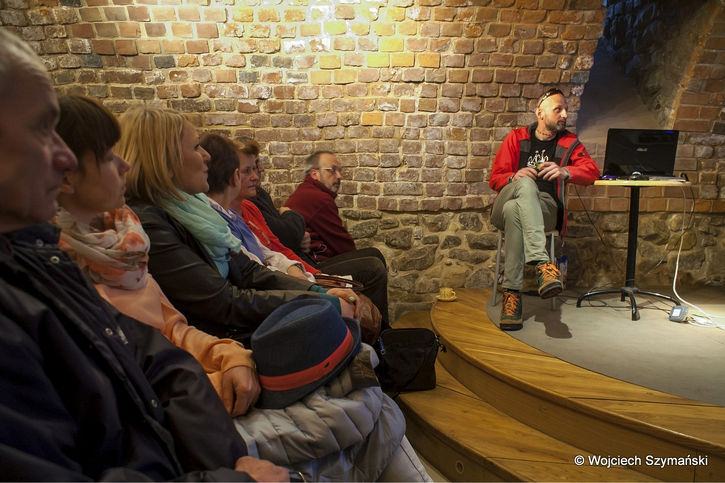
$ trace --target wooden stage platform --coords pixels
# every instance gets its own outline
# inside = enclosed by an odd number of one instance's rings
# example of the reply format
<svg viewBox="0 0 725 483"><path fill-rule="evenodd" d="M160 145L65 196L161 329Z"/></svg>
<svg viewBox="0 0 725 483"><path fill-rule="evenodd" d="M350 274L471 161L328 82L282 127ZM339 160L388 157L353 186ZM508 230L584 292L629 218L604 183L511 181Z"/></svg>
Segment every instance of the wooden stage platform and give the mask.
<svg viewBox="0 0 725 483"><path fill-rule="evenodd" d="M417 450L437 469L451 481L518 480L551 481L725 481L725 408L686 399L618 380L565 362L518 341L498 329L487 317L485 308L490 290L457 289L458 301L434 304L430 314L412 313L401 318L394 326L432 326L448 350L438 356L438 387L431 391L402 394L398 401L406 414L409 438Z"/></svg>

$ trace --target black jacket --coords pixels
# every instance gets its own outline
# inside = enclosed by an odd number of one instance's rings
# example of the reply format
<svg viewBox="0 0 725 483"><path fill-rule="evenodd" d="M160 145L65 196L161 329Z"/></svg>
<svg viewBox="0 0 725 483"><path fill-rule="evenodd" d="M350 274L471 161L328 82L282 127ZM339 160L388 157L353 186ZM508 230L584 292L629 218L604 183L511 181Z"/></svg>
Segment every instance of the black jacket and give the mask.
<svg viewBox="0 0 725 483"><path fill-rule="evenodd" d="M0 478L10 480L165 480L169 479L250 481L247 475L229 470L246 449L201 367L187 353L172 346L159 332L119 313L99 296L74 263L57 248L58 231L50 225L40 225L0 236L0 442Z"/></svg>
<svg viewBox="0 0 725 483"><path fill-rule="evenodd" d="M278 237L283 244L297 253L301 251L300 246L305 230L305 219L298 213L291 210L281 214L277 210L269 193L260 186L257 189L257 195L250 199L259 209L272 232Z"/></svg>
<svg viewBox="0 0 725 483"><path fill-rule="evenodd" d="M208 333L221 337L229 337L247 343L252 333L273 310L284 303L300 296L320 296L321 294L309 291L314 284L266 268L242 255L235 256L230 265L228 279L221 276L203 247L188 230L159 207L132 199L129 204L139 217L151 241L149 256L149 270L173 305L181 311L191 323Z"/></svg>

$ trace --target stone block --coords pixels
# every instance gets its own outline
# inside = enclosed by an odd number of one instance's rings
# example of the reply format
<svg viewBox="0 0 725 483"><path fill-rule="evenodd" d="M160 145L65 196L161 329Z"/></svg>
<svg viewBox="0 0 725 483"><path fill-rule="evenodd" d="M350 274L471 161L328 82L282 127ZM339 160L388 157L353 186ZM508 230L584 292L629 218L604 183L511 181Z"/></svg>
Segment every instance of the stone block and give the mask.
<svg viewBox="0 0 725 483"><path fill-rule="evenodd" d="M316 36L321 34L321 29L320 24L314 23L304 23L300 25L300 35L303 37L307 37ZM295 45L299 44L301 47L300 51L304 51L304 44L297 41L293 41Z"/></svg>
<svg viewBox="0 0 725 483"><path fill-rule="evenodd" d="M419 67L436 68L440 68L440 54L428 52L429 53L419 53L416 55L418 64Z"/></svg>
<svg viewBox="0 0 725 483"><path fill-rule="evenodd" d="M431 245L412 249L405 252L398 258L393 260L393 264L398 271L409 271L413 270L417 271L421 271L431 267L434 264L437 247Z"/></svg>
<svg viewBox="0 0 725 483"><path fill-rule="evenodd" d="M337 20L335 21L328 21L324 23L324 30L326 34L333 35L341 35L347 33L347 26L346 22Z"/></svg>

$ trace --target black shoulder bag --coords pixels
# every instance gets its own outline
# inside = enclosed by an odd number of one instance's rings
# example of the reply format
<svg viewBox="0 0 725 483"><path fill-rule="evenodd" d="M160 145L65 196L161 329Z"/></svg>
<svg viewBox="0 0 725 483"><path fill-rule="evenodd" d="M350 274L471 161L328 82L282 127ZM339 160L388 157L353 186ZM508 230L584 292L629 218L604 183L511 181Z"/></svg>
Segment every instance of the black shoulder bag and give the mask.
<svg viewBox="0 0 725 483"><path fill-rule="evenodd" d="M381 333L376 348L380 361L376 371L382 389L395 397L399 393L434 389L436 385L435 362L439 350L445 351L445 347L440 342L437 336L433 331L423 328L406 328L404 329L387 329Z"/></svg>

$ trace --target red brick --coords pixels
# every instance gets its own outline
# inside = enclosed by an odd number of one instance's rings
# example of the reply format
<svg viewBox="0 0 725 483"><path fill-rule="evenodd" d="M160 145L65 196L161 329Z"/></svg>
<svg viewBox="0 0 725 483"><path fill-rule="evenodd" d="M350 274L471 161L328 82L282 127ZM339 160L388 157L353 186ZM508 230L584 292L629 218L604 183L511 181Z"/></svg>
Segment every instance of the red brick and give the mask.
<svg viewBox="0 0 725 483"><path fill-rule="evenodd" d="M186 42L186 49L188 53L192 54L209 53L209 46L208 41L202 40L191 40Z"/></svg>
<svg viewBox="0 0 725 483"><path fill-rule="evenodd" d="M197 23L196 26L197 38L218 38L219 35L216 23Z"/></svg>
<svg viewBox="0 0 725 483"><path fill-rule="evenodd" d="M166 35L166 26L162 23L148 23L144 25L147 36L152 37L162 37Z"/></svg>
<svg viewBox="0 0 725 483"><path fill-rule="evenodd" d="M98 23L94 24L98 37L117 38L118 34L117 24L112 22L106 22L102 23Z"/></svg>
<svg viewBox="0 0 725 483"><path fill-rule="evenodd" d="M101 55L114 55L115 53L114 42L111 40L93 39L91 41L94 53Z"/></svg>
<svg viewBox="0 0 725 483"><path fill-rule="evenodd" d="M135 21L139 21L143 22L150 21L150 15L147 6L127 6L129 20Z"/></svg>
<svg viewBox="0 0 725 483"><path fill-rule="evenodd" d="M71 26L71 36L79 38L91 38L95 37L95 32L92 24L88 23L80 23Z"/></svg>
<svg viewBox="0 0 725 483"><path fill-rule="evenodd" d="M138 52L135 41L131 40L115 40L115 50L118 55L124 55L128 56L132 55L136 55Z"/></svg>

